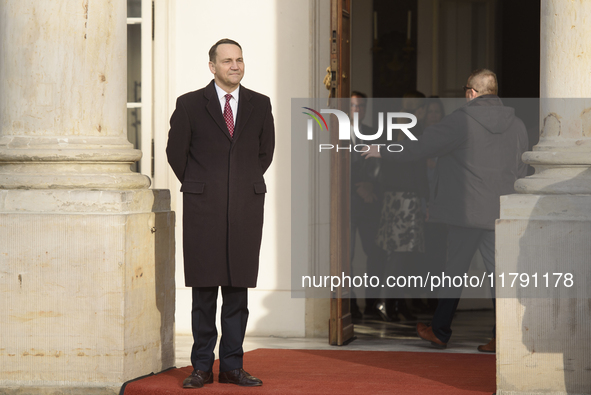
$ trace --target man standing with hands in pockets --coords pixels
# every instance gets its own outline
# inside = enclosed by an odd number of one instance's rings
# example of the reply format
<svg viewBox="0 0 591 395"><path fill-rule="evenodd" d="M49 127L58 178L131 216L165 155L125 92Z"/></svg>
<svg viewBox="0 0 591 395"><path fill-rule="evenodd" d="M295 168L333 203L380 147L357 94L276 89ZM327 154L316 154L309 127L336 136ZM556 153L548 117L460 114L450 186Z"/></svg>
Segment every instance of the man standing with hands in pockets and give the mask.
<svg viewBox="0 0 591 395"><path fill-rule="evenodd" d="M221 318L222 335L219 350L220 367L219 382L248 386L261 386L263 381L243 371L243 343L248 316L247 289L256 287L263 220L263 209L266 187L263 175L271 163L274 149L274 124L269 98L239 85L245 72L241 46L233 40L221 39L209 50L209 67L215 78L205 88L179 96L172 118L167 148L168 161L182 185L183 199L183 243L185 284L193 289L192 326L194 342L191 354L191 360L194 371L183 383L184 388L199 388L213 381L214 348L217 341L217 329L215 325L216 303L220 286L223 299Z"/></svg>

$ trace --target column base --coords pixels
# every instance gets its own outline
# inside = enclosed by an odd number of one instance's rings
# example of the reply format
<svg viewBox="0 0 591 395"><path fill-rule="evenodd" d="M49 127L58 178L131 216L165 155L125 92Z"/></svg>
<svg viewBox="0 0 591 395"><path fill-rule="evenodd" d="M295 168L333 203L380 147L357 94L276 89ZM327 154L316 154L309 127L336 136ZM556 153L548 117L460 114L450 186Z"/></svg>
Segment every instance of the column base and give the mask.
<svg viewBox="0 0 591 395"><path fill-rule="evenodd" d="M591 314L588 286L591 276L589 261L591 246L589 239L591 232L591 195L561 195L547 196L525 195L502 196L501 205L501 218L496 225L496 243L497 345L497 395L591 394L591 329L589 325ZM518 277L512 287L513 277L512 273L528 273L529 283ZM565 282L565 273L571 273L573 283ZM505 284L501 286L499 276L505 272ZM537 288L532 276L537 272Z"/></svg>
<svg viewBox="0 0 591 395"><path fill-rule="evenodd" d="M145 190L124 191L66 191L18 190L0 191L0 295L0 326L3 332L0 341L0 388L19 387L21 392L7 393L85 393L119 393L114 388L131 379L172 367L175 361L174 348L175 271L174 264L174 212L170 211L169 191Z"/></svg>

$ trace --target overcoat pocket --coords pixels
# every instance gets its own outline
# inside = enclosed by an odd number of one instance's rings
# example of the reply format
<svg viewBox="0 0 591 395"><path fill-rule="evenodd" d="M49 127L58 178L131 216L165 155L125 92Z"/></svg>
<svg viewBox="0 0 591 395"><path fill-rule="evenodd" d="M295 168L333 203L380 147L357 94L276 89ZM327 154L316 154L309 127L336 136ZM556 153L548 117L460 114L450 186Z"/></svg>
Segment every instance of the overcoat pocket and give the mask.
<svg viewBox="0 0 591 395"><path fill-rule="evenodd" d="M254 190L256 194L263 194L267 192L266 185L264 182L255 182L254 185Z"/></svg>
<svg viewBox="0 0 591 395"><path fill-rule="evenodd" d="M180 191L182 192L198 194L202 194L204 191L205 183L203 182L198 182L184 181L182 185Z"/></svg>

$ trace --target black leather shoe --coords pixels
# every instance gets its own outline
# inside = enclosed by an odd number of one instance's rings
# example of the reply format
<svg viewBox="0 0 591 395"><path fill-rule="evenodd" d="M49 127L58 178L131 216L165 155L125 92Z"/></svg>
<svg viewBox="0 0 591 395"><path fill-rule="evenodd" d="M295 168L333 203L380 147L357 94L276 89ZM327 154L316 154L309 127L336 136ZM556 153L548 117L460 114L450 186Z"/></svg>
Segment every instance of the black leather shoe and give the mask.
<svg viewBox="0 0 591 395"><path fill-rule="evenodd" d="M219 372L219 383L227 383L250 387L255 386L262 386L262 380L252 376L241 368L230 371L224 372Z"/></svg>
<svg viewBox="0 0 591 395"><path fill-rule="evenodd" d="M384 302L379 302L381 303L376 304L376 310L381 319L386 322L397 322L401 320L396 316L398 315L391 315L389 310L388 303Z"/></svg>
<svg viewBox="0 0 591 395"><path fill-rule="evenodd" d="M204 384L209 384L213 383L213 375L212 371L206 372L199 370L194 370L183 382L183 388L200 388L204 386Z"/></svg>
<svg viewBox="0 0 591 395"><path fill-rule="evenodd" d="M387 303L381 302L376 305L376 310L378 314L383 321L390 322L391 320L389 316L388 316L386 304Z"/></svg>

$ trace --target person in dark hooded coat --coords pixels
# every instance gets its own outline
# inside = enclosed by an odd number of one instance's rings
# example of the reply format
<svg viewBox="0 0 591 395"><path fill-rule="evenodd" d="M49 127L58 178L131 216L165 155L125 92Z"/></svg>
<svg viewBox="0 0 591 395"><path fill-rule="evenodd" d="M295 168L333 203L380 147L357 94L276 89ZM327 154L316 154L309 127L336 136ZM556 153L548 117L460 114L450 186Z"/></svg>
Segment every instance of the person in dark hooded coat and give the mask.
<svg viewBox="0 0 591 395"><path fill-rule="evenodd" d="M488 273L494 273L495 255L495 221L500 216L500 196L514 193L514 182L519 178L526 177L527 167L521 160L521 156L528 148L527 130L522 121L516 116L513 108L506 107L497 95L498 87L496 75L491 70L479 69L471 74L464 89L467 103L436 124L426 128L417 141L402 142L403 150L399 152L378 151L378 147L373 147L363 156L368 157L381 157L385 160L408 161L424 158L438 157L435 172L435 183L434 200L430 208L430 221L448 225L448 251L445 276L464 276L476 251L480 251ZM420 322L417 326L418 336L439 348L445 348L452 334L451 324L463 288L448 287L441 295L430 327ZM477 347L481 352L495 352L494 328L493 339L488 344ZM494 305L494 287L492 291Z"/></svg>
<svg viewBox="0 0 591 395"><path fill-rule="evenodd" d="M193 288L192 326L194 341L191 358L194 371L183 383L184 388L199 388L213 381L214 348L217 341L217 329L215 325L216 305L219 286L222 292L223 300L221 317L222 337L219 348L220 366L219 382L258 387L263 382L243 371L243 343L248 316L247 289L256 286L263 221L263 209L266 187L263 175L271 163L274 149L274 125L269 98L239 85L244 73L242 49L236 41L222 38L209 51L209 67L215 78L205 88L180 96L170 122L171 127L166 151L169 163L182 184L183 200L183 249L186 286Z"/></svg>

